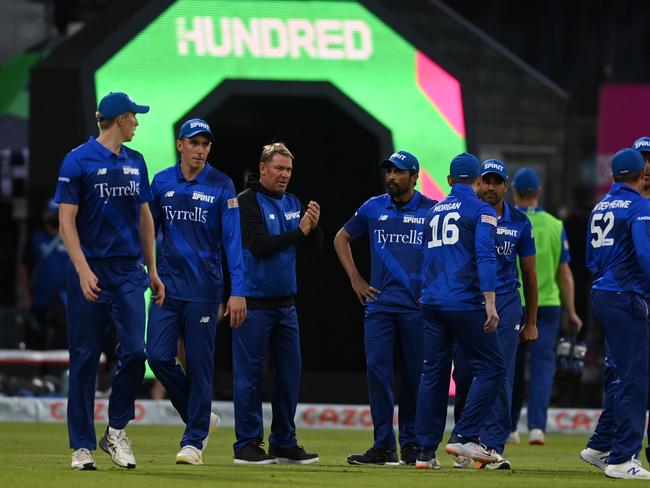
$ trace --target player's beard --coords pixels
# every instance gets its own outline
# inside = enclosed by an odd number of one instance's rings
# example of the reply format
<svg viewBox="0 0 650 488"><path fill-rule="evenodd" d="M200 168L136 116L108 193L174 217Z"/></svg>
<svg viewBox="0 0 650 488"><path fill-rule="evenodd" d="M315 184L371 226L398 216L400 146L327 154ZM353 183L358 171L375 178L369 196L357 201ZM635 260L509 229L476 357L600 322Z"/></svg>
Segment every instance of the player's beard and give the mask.
<svg viewBox="0 0 650 488"><path fill-rule="evenodd" d="M397 184L393 183L393 184L388 183L390 184L387 184L387 192L392 198L396 198L400 197L406 193L407 193L409 188L407 187L401 187Z"/></svg>

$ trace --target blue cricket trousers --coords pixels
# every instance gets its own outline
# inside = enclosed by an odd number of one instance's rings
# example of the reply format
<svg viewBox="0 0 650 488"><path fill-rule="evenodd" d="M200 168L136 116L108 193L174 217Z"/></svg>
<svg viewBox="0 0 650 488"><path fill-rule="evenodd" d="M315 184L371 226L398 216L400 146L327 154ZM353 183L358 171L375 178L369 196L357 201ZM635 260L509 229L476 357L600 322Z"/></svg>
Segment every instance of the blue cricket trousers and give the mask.
<svg viewBox="0 0 650 488"><path fill-rule="evenodd" d="M70 361L67 417L70 447L74 449L85 448L92 450L96 449L96 439L94 427L94 404L97 369L107 329L111 324L115 326L119 343L116 349L118 360L109 401L109 426L122 430L135 415L134 402L144 376L146 359L144 338L145 324L145 305L144 292L150 280L143 267L135 258L108 258L103 259L89 259L88 264L98 279L98 285L101 290L95 303L84 298L74 266L69 261L67 269L66 284L68 296L67 321Z"/></svg>
<svg viewBox="0 0 650 488"><path fill-rule="evenodd" d="M393 380L396 343L399 349L400 362L399 367L400 381L398 418L400 447L417 442L415 434L415 413L418 388L421 374L424 348L423 323L422 313L418 310L401 309L393 311L366 311L364 325L364 338L366 358L369 400L374 429L374 447L392 450L396 448L396 441L393 426L393 421L395 400L393 390Z"/></svg>
<svg viewBox="0 0 650 488"><path fill-rule="evenodd" d="M506 374L506 367L501 352L497 333L486 334L483 329L486 318L484 310L468 311L441 311L423 304L425 347L423 370L418 392L416 416L416 433L419 446L436 450L443 436L447 412L448 394L452 354L455 340L461 353L468 361L475 377L470 388L466 404L452 434L477 442L481 431L491 410L494 400Z"/></svg>
<svg viewBox="0 0 650 488"><path fill-rule="evenodd" d="M556 345L561 316L561 308L557 306L544 306L538 308L537 319L538 339L530 344L519 343L517 350L513 396L523 398L525 366L527 353L530 352L530 378L528 390L528 430L537 429L546 430L548 407L551 397L556 366ZM516 431L521 408L521 402L513 402L512 411L512 429ZM517 381L517 377L521 377L521 381Z"/></svg>
<svg viewBox="0 0 650 488"><path fill-rule="evenodd" d="M587 443L587 447L604 452L611 451L615 429L614 425L615 423L614 410L620 381L616 371L616 365L613 359L608 343L605 340L605 352L604 387L605 393L602 410L601 414L594 432Z"/></svg>
<svg viewBox="0 0 650 488"><path fill-rule="evenodd" d="M232 341L233 349L233 369L235 424L236 441L233 446L235 454L252 441L261 442L264 436L262 409L262 376L264 363L268 350L273 360L272 419L269 444L279 448L291 448L297 445L294 420L298 399L301 374L301 357L299 327L296 308L293 306L264 309L248 309L247 318L241 327L233 329Z"/></svg>
<svg viewBox="0 0 650 488"><path fill-rule="evenodd" d="M610 378L610 402L613 395L613 406L610 410L613 415L613 428L604 423L601 429L601 434L608 430L612 432L611 453L608 459L608 464L620 464L627 461L640 451L645 430L645 417L648 399L648 360L649 356L648 305L640 295L633 293L621 293L592 290L590 300L596 322L602 327L612 360L615 366L610 373L614 375L614 379Z"/></svg>
<svg viewBox="0 0 650 488"><path fill-rule="evenodd" d="M514 376L516 354L520 331L523 321L523 312L519 292L516 291L502 295L497 295L496 300L499 317L499 325L496 333L499 341L501 351L506 367L506 374L496 396L491 414L487 417L485 425L481 431L480 436L481 442L491 449L495 449L498 453L502 454L508 437L511 431L511 414L512 388ZM453 375L457 390L456 401L463 406L474 376L469 363L465 357L460 353L460 349L456 348L454 356L454 371ZM460 417L461 406L458 413L455 412L456 422Z"/></svg>
<svg viewBox="0 0 650 488"><path fill-rule="evenodd" d="M212 395L215 340L218 311L219 305L215 303L198 303L166 298L162 306L151 303L147 333L147 352L149 363L154 373L164 386L173 405L185 423L186 428L180 443L181 447L189 445L202 450L202 442L208 435ZM186 371L176 362L179 337L184 339Z"/></svg>

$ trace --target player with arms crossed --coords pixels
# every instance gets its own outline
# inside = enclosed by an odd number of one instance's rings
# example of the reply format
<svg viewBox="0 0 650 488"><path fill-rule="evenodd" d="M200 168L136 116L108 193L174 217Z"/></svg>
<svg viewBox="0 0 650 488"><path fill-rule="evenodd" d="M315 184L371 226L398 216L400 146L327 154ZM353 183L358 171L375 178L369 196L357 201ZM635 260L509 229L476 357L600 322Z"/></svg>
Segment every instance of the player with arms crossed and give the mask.
<svg viewBox="0 0 650 488"><path fill-rule="evenodd" d="M449 196L429 210L425 227L423 276L421 304L424 316L425 356L416 412L416 432L420 449L415 468L438 469L440 465L434 454L443 436L447 413L447 406L452 354L455 340L462 355L467 359L475 377L470 388L466 404L445 448L446 452L455 456L463 456L482 463L498 463L499 457L479 443L479 434L485 424L506 371L496 331L499 321L495 300L496 276L495 233L497 222L495 211L489 204L478 199L477 194L481 165L475 156L464 152L451 161L448 180L451 190Z"/></svg>
<svg viewBox="0 0 650 488"><path fill-rule="evenodd" d="M166 301L161 305L153 304L150 310L147 343L147 350L152 370L168 392L171 401L186 425L176 458L176 464L203 464L203 453L210 427L215 428L219 418L210 411L212 396L215 338L220 306L224 289L224 278L221 261L222 248L225 252L231 279L231 293L225 312L230 318L230 327L239 327L246 317L246 303L243 294L243 271L239 212L234 185L230 178L206 162L214 137L209 125L201 119L190 119L181 126L176 143L180 156L179 163L158 173L152 181L152 211L157 228L161 228L163 235L162 252L158 258L160 275L167 285ZM182 337L185 349L185 373L176 360L178 341Z"/></svg>
<svg viewBox="0 0 650 488"><path fill-rule="evenodd" d="M60 204L59 215L61 235L71 260L66 279L68 298L67 320L70 357L69 388L67 417L73 469L85 470L96 469L91 451L97 448L94 426L94 399L97 368L106 331L111 323L115 325L119 342L117 347L118 367L113 380L109 403L109 424L99 444L102 449L110 454L114 463L124 468L135 468L136 460L124 428L135 415L134 402L145 372L145 305L144 292L148 284L153 289L155 301L160 304L164 301L164 287L158 276L154 256L154 224L148 203L151 199L147 168L141 154L122 144L132 140L138 123L135 113L147 113L150 107L137 104L123 92L107 94L100 102L96 116L101 134L96 138L92 137L65 157L60 170L55 199ZM148 278L142 263L143 255L148 269Z"/></svg>
<svg viewBox="0 0 650 488"><path fill-rule="evenodd" d="M400 358L399 429L401 464L415 465L418 450L414 427L417 390L421 373L423 354L422 316L417 302L420 292L421 249L425 215L435 202L415 190L419 169L417 157L405 151L399 151L379 163L385 170L387 193L367 200L337 234L334 240L334 247L360 301L365 307L364 332L368 387L374 430L374 444L366 453L348 456L347 462L354 465L377 464L397 464L396 445L393 421L395 403L393 389L394 354L397 344ZM364 235L369 235L371 256L371 279L369 285L360 274L353 260L349 242Z"/></svg>

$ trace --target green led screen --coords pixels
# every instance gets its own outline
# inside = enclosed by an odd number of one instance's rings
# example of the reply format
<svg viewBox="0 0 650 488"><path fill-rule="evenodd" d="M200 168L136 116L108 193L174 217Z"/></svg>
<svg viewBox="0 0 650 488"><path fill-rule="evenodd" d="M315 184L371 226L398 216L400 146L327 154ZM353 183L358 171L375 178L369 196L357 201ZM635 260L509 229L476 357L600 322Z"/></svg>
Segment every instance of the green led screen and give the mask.
<svg viewBox="0 0 650 488"><path fill-rule="evenodd" d="M394 148L412 151L421 161L420 188L427 195L440 198L447 190L446 178L450 158L466 149L464 117L460 82L359 3L335 1L291 1L177 0L94 73L98 100L109 91L126 91L137 101L152 106L149 114L142 116L134 146L145 155L151 176L176 161L173 142L173 126L192 108L213 92L225 80L329 82L391 131Z"/></svg>

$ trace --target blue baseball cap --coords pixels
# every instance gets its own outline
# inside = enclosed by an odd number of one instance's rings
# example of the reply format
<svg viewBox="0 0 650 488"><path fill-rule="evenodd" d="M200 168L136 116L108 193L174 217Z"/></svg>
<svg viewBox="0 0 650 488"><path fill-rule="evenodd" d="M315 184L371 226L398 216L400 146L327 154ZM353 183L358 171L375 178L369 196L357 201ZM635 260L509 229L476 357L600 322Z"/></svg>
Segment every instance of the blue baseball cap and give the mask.
<svg viewBox="0 0 650 488"><path fill-rule="evenodd" d="M48 200L47 201L43 208L43 213L50 214L58 214L59 209L59 205L53 198Z"/></svg>
<svg viewBox="0 0 650 488"><path fill-rule="evenodd" d="M419 163L416 157L412 154L406 151L401 150L394 153L387 159L380 161L380 167L385 168L390 166L394 166L400 170L407 170L413 173L419 173Z"/></svg>
<svg viewBox="0 0 650 488"><path fill-rule="evenodd" d="M530 191L539 190L541 186L539 178L536 172L528 168L522 168L516 172L513 178L512 187L519 191Z"/></svg>
<svg viewBox="0 0 650 488"><path fill-rule="evenodd" d="M633 143L632 148L640 152L650 152L650 137L642 137L638 139Z"/></svg>
<svg viewBox="0 0 650 488"><path fill-rule="evenodd" d="M204 134L212 141L214 141L214 136L208 123L201 119L197 118L193 118L188 120L181 125L178 135L178 140L182 140L184 138L188 138L193 137L199 134Z"/></svg>
<svg viewBox="0 0 650 488"><path fill-rule="evenodd" d="M624 148L620 150L613 156L611 164L613 176L617 177L635 173L641 170L645 167L645 162L640 151L629 148Z"/></svg>
<svg viewBox="0 0 650 488"><path fill-rule="evenodd" d="M499 175L504 181L508 181L508 172L507 167L505 163L499 160L495 159L488 159L482 163L481 168L481 176L483 176L490 173Z"/></svg>
<svg viewBox="0 0 650 488"><path fill-rule="evenodd" d="M453 158L450 164L450 176L455 179L463 179L472 180L478 177L481 173L481 164L478 158L472 154L464 152L458 155Z"/></svg>
<svg viewBox="0 0 650 488"><path fill-rule="evenodd" d="M98 119L99 121L108 120L127 112L140 113L145 113L149 112L150 108L149 106L136 104L134 100L124 92L111 92L103 97L100 102L97 111L99 112Z"/></svg>

